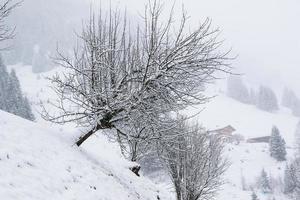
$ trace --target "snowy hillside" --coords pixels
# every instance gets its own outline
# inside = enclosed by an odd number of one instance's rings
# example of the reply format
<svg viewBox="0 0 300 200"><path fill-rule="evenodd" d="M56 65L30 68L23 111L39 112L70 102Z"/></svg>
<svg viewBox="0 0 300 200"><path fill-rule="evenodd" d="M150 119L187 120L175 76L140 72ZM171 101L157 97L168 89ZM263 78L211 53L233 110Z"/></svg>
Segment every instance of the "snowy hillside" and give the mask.
<svg viewBox="0 0 300 200"><path fill-rule="evenodd" d="M154 200L159 196L163 199L168 199L165 195L172 196L164 192L149 180L143 177L138 177L132 173L128 168L134 164L128 162L121 156L117 145L113 145L107 141L105 137L99 134L94 139L89 141L81 148L72 145L72 139L65 133L72 132L61 128L49 127L41 126L37 124L7 113L0 111L0 170L0 195L1 199L10 200L25 200L68 199L89 200L93 199L106 200L126 199L131 200L137 199Z"/></svg>
<svg viewBox="0 0 300 200"><path fill-rule="evenodd" d="M256 106L241 103L233 99L228 97L222 93L215 93L211 95L218 95L208 103L195 108L190 108L187 112L191 113L195 113L204 110L194 119L206 127L211 130L224 127L224 126L231 125L236 129L236 133L242 134L246 139L253 137L266 136L270 135L272 126L275 125L279 128L288 145L289 146L293 145L293 140L295 128L297 123L299 119L291 114L289 110L283 107L279 111L272 113L260 110L255 107Z"/></svg>
<svg viewBox="0 0 300 200"><path fill-rule="evenodd" d="M220 192L219 199L227 199L246 200L251 199L252 187L256 182L263 168L275 181L283 181L283 175L286 164L294 157L294 136L296 125L299 120L297 117L291 115L289 110L283 107L277 112L271 113L260 110L254 106L241 103L227 96L221 92L211 94L217 96L211 100L208 104L186 110L189 114L198 112L203 109L203 110L194 120L211 130L222 128L228 125L232 126L237 130L233 133L243 135L246 139L239 144L229 144L226 148L226 153L231 163L231 165L226 173L226 183L222 191ZM246 143L246 140L253 137L270 136L273 124L278 127L287 144L287 162L279 162L270 157L269 146L267 143ZM274 191L274 194L263 194L258 192L258 199L265 200L271 199L275 196L277 200L283 200L288 198L279 193L283 191ZM247 190L243 190L243 183Z"/></svg>
<svg viewBox="0 0 300 200"><path fill-rule="evenodd" d="M96 198L103 199L112 194L111 199L120 195L124 199L151 199L157 195L157 187L144 178L136 178L127 168L131 165L123 159L117 146L111 146L100 133L98 139L89 141L82 150L70 146L72 139L67 136L70 131L67 127L62 130L46 129L36 124L19 119L5 113L1 113L1 129L9 132L3 136L6 140L8 151L16 152L9 155L10 159L7 159L6 154L2 155L1 159L6 161L5 170L11 170L3 174L13 173L15 178L22 176L16 186L8 184L6 186L12 194L15 191L27 193L30 188L40 188L41 192L34 194L41 198L45 194L54 194L68 199L72 199L71 195L87 193L86 199ZM211 130L229 125L236 129L235 133L243 135L245 139L262 136L269 136L273 125L277 126L287 143L288 160L294 157L294 133L298 118L291 115L290 111L285 108L273 113L266 112L258 109L254 106L241 103L230 98L223 94L218 86L214 86L210 95L218 95L207 104L191 108L186 111L189 115L203 110L194 120ZM242 141L239 145L228 144L225 152L232 164L226 173L226 183L219 195L218 199L251 200L252 187L263 169L277 181L281 181L286 162L278 162L269 156L269 144L252 144ZM24 90L35 105L36 115L40 109L38 103L40 99L45 102L49 98L53 97L48 87L49 83L43 78L53 74L60 69L38 75L31 72L30 66L11 66L16 69ZM263 194L257 191L258 197L262 200L267 200L274 197L278 200L286 199L278 190L272 194ZM60 177L50 178L53 173L61 173ZM160 197L170 194L159 190ZM40 155L35 149L46 152L45 156ZM34 185L22 184L29 180L38 180L30 183ZM15 123L22 124L16 129L12 128ZM34 166L39 169L37 173L32 174ZM242 178L247 189L243 189ZM24 134L23 141L18 136ZM38 119L39 123L44 123L42 119ZM10 133L14 137L7 137ZM24 157L29 159L19 160ZM39 178L44 175L47 178ZM29 132L23 130L30 130Z"/></svg>

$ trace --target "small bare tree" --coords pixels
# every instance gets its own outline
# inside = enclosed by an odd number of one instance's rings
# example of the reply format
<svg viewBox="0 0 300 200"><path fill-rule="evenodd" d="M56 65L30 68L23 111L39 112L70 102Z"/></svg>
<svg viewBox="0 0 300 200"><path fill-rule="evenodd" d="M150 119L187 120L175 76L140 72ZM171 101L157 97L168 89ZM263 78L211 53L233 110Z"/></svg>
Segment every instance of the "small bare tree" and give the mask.
<svg viewBox="0 0 300 200"><path fill-rule="evenodd" d="M187 14L183 12L180 25L176 28L173 19L172 10L166 23L161 20L162 6L155 1L151 5L145 8L145 13L141 23L132 28L126 15L122 16L120 12L111 10L106 15L102 11L98 17L92 16L80 37L82 45L74 51L74 55L70 58L60 53L56 60L57 64L67 69L62 76L57 75L51 78L54 90L60 99L52 104L60 111L54 115L44 110L44 118L52 122L59 123L76 122L81 126L90 127L90 131L81 136L76 143L79 146L94 133L101 129L111 129L116 130L116 137L125 140L135 141L142 134L152 134L150 138L160 137L151 126L160 117L172 111L178 111L192 105L206 102L207 98L203 94L205 84L215 79L216 72L227 72L229 68L227 61L228 52L222 53L218 50L221 44L217 39L218 29L211 29L211 23L208 19L193 31L187 30ZM142 127L136 127L130 123L135 116L144 116L140 120L145 120ZM129 134L134 127L139 134Z"/></svg>
<svg viewBox="0 0 300 200"><path fill-rule="evenodd" d="M214 198L219 188L223 183L222 175L223 175L228 166L227 160L223 158L223 143L221 138L214 135L210 135L202 128L197 125L189 127L182 121L175 130L182 133L180 134L175 134L178 137L173 137L173 140L166 143L162 143L161 148L162 150L161 157L167 167L176 192L177 200L200 200L204 199L206 200ZM173 129L170 134L174 136L174 131Z"/></svg>

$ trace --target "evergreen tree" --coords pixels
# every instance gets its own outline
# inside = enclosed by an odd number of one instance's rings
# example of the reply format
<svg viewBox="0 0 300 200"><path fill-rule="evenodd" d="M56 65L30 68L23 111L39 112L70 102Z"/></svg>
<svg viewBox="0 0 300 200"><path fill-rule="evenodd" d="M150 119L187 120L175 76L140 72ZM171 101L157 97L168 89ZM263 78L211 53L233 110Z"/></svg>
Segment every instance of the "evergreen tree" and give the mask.
<svg viewBox="0 0 300 200"><path fill-rule="evenodd" d="M295 93L291 90L287 88L284 88L282 96L282 99L281 104L286 107L291 108L292 106L295 102L294 102L297 97L296 97Z"/></svg>
<svg viewBox="0 0 300 200"><path fill-rule="evenodd" d="M300 154L300 121L299 121L296 126L295 132L294 136L295 134L295 145L297 152L296 152L299 156Z"/></svg>
<svg viewBox="0 0 300 200"><path fill-rule="evenodd" d="M283 92L282 99L282 105L286 107L291 109L294 116L300 116L300 100L292 90L285 88Z"/></svg>
<svg viewBox="0 0 300 200"><path fill-rule="evenodd" d="M42 72L49 71L51 68L50 63L51 63L47 56L45 51L44 48L40 48L40 47L36 45L34 48L34 51L32 59L32 72L36 73L40 73Z"/></svg>
<svg viewBox="0 0 300 200"><path fill-rule="evenodd" d="M9 75L7 71L6 67L3 62L1 55L0 58L0 109L2 110L6 110L8 109L7 100L7 96L9 92L8 87L7 89L7 84L9 79Z"/></svg>
<svg viewBox="0 0 300 200"><path fill-rule="evenodd" d="M260 109L270 112L278 110L278 107L277 98L275 94L271 89L267 87L261 86L258 93L257 100L257 107Z"/></svg>
<svg viewBox="0 0 300 200"><path fill-rule="evenodd" d="M237 76L230 76L227 81L227 95L232 98L243 103L251 103L251 102L248 90L246 86L243 82L241 78Z"/></svg>
<svg viewBox="0 0 300 200"><path fill-rule="evenodd" d="M257 95L255 89L251 88L249 94L250 102L251 104L256 105L257 103Z"/></svg>
<svg viewBox="0 0 300 200"><path fill-rule="evenodd" d="M293 170L291 170L291 167L293 166L286 165L286 167L284 173L284 192L285 194L289 194L294 192L296 186L295 185L293 179L294 181L293 176Z"/></svg>
<svg viewBox="0 0 300 200"><path fill-rule="evenodd" d="M20 83L17 77L15 70L12 70L11 73L8 73L6 67L3 63L3 62L0 56L0 109L30 120L34 120L35 119L30 106L29 102L27 98L23 96L21 89Z"/></svg>
<svg viewBox="0 0 300 200"><path fill-rule="evenodd" d="M253 191L251 195L251 199L254 200L259 200L255 192Z"/></svg>
<svg viewBox="0 0 300 200"><path fill-rule="evenodd" d="M270 153L271 157L272 157L279 161L283 161L286 160L286 151L285 142L283 138L281 136L279 130L276 126L273 126L271 135L269 144L270 146Z"/></svg>
<svg viewBox="0 0 300 200"><path fill-rule="evenodd" d="M28 119L32 121L36 119L35 118L32 112L32 110L29 102L27 97L24 97L23 100L23 111L22 113L24 114L22 114L25 119Z"/></svg>
<svg viewBox="0 0 300 200"><path fill-rule="evenodd" d="M271 191L270 181L268 176L265 170L263 169L261 173L260 182L260 188L263 193L270 193Z"/></svg>
<svg viewBox="0 0 300 200"><path fill-rule="evenodd" d="M263 169L261 173L261 175L259 179L259 187L263 193L270 193L271 191L271 189L269 179L267 175L267 174L264 169Z"/></svg>
<svg viewBox="0 0 300 200"><path fill-rule="evenodd" d="M9 93L7 97L8 101L8 107L9 105L8 112L9 112L19 116L23 116L22 109L23 111L23 98L20 84L15 72L15 70L12 70L10 74L10 76L8 84Z"/></svg>

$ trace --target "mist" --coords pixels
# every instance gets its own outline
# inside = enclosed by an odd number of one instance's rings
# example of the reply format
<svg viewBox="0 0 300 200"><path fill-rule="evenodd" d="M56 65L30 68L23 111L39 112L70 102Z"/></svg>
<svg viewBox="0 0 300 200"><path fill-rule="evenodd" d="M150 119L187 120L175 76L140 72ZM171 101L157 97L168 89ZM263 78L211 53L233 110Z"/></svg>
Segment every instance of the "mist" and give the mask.
<svg viewBox="0 0 300 200"><path fill-rule="evenodd" d="M300 51L300 29L297 25L297 20L300 14L300 2L295 0L282 1L278 0L267 0L263 1L256 0L248 1L230 0L226 1L218 0L202 0L198 1L186 0L180 0L176 1L162 1L165 8L170 9L174 3L175 16L181 12L183 6L190 17L190 26L197 25L208 17L213 20L213 26L221 30L220 39L224 40L224 49L232 49L231 56L236 58L231 62L235 72L242 74L244 78L251 84L256 85L263 84L271 86L276 90L281 91L283 87L288 87L300 91L300 87L297 82L298 78L300 58L298 55ZM71 49L76 43L76 37L75 33L80 33L83 22L88 19L90 10L98 10L101 4L102 10L107 9L110 5L126 10L128 14L136 17L133 20L142 13L145 6L148 1L128 0L97 1L83 0L42 1L32 0L26 0L22 4L13 14L10 21L11 24L17 27L16 38L12 46L12 50L8 54L7 59L9 64L20 62L27 64L32 64L32 55L22 55L16 52L21 42L26 41L26 48L32 48L26 51L33 51L34 46L38 45L48 49L49 58L55 54L55 50L57 46L67 49Z"/></svg>

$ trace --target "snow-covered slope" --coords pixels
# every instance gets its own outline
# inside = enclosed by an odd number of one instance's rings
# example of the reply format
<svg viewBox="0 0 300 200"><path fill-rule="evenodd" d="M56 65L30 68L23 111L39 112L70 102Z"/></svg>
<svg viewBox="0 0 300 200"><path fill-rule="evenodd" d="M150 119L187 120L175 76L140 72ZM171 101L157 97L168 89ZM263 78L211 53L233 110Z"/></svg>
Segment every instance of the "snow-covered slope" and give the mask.
<svg viewBox="0 0 300 200"><path fill-rule="evenodd" d="M205 105L201 105L197 107L188 109L187 111L189 114L199 112L200 110L204 110L193 120L196 120L207 128L211 130L223 127L229 125L233 126L236 130L235 134L236 133L241 134L247 139L252 137L267 136L271 134L271 130L272 126L276 125L289 146L293 144L294 133L297 123L299 119L291 114L289 110L282 108L278 111L273 113L268 112L257 109L254 105L250 105L241 103L233 99L228 97L224 93L219 93L218 95Z"/></svg>
<svg viewBox="0 0 300 200"><path fill-rule="evenodd" d="M127 169L130 164L123 160L119 154L119 150L117 146L111 146L100 133L97 140L91 140L80 150L75 147L71 147L72 139L65 135L68 129L64 127L64 131L56 130L41 127L34 131L43 134L36 134L35 142L28 137L15 137L15 141L10 137L10 145L22 152L22 148L18 148L18 143L22 144L20 141L38 146L27 147L33 150L53 147L52 153L47 156L57 157L55 161L50 159L42 158L39 162L47 163L50 166L45 171L50 170L46 173L60 173L60 170L54 170L50 169L54 162L58 163L59 169L66 168L71 164L72 175L66 170L60 175L66 183L62 183L68 188L76 188L67 190L55 188L57 183L61 181L56 178L48 180L50 176L41 177L38 173L36 175L38 180L42 180L57 190L57 195L61 192L65 195L72 195L83 192L87 195L95 195L99 192L105 194L112 193L118 196L123 186L130 189L124 189L126 195L122 195L120 199L126 199L129 194L131 199L137 198L136 190L140 195L144 194L151 195L146 197L141 196L140 199L145 199L156 194L155 187L152 183L145 183L143 178L139 178L133 177ZM204 110L193 119L207 128L211 130L229 125L231 125L236 129L236 133L240 134L247 138L270 135L272 126L276 124L287 143L288 160L293 159L294 133L296 125L299 119L291 115L289 110L282 108L277 113L271 113L260 110L254 106L240 103L228 97L220 90L221 86L215 86L209 91L212 96L218 95L207 104L191 108L184 112L191 114ZM277 162L269 156L268 144L249 144L244 141L238 145L230 144L226 147L225 152L231 163L231 165L225 175L226 183L221 191L218 199L245 200L251 200L252 187L263 169L277 181L281 181L286 162ZM21 82L23 89L35 105L35 108L38 112L39 108L37 104L40 100L45 101L52 96L44 77L52 74L60 69L38 75L32 74L30 66L23 66L13 66L16 70ZM279 191L275 191L274 194L263 194L254 187L260 200L267 200L276 197L276 200L284 200L288 197L283 196ZM79 185L72 183L73 178L77 173L85 179L74 178L81 181ZM32 185L26 171L22 175L26 178L19 178L26 180ZM21 135L12 126L10 131L17 135ZM24 155L19 154L19 158L28 157L31 153ZM242 176L246 186L246 191L242 187ZM97 190L90 190L90 183L92 187L96 184ZM0 125L1 130L5 127L2 121ZM22 166L27 170L26 160ZM93 172L92 166L96 168L97 173ZM5 155L1 155L1 159L7 159ZM109 177L110 172L116 176ZM39 123L43 123L41 119L38 119ZM39 183L38 181L35 184L42 187ZM29 125L31 126L38 127L38 125ZM14 166L18 165L16 160ZM120 159L122 164L118 164ZM28 170L33 170L29 166ZM98 199L104 198L97 196ZM6 119L7 123L11 121ZM7 144L4 148L9 147ZM4 137L8 137L7 133ZM99 189L105 188L103 191ZM109 192L113 190L117 192ZM16 167L14 169L20 169Z"/></svg>
<svg viewBox="0 0 300 200"><path fill-rule="evenodd" d="M269 176L277 182L282 181L284 170L286 165L294 156L294 132L299 118L291 115L288 109L281 107L279 111L272 113L266 112L258 109L254 106L241 103L228 97L223 93L218 91L218 95L207 104L191 108L185 112L192 114L204 110L199 114L193 120L212 130L229 125L233 126L237 130L233 133L243 135L246 139L254 137L267 136L271 135L271 129L274 124L278 127L287 144L287 162L279 162L270 157L269 146L267 143L247 143L244 141L239 144L228 144L225 149L225 153L230 161L231 165L225 175L226 183L219 195L219 199L246 200L250 200L251 196L252 190L256 191L260 200L268 200L274 197L278 200L283 200L287 199L278 188L273 194L263 194L257 188L252 188L255 184L263 169L267 172ZM242 180L244 178L244 185L247 189L243 191Z"/></svg>
<svg viewBox="0 0 300 200"><path fill-rule="evenodd" d="M121 156L117 145L112 144L100 133L95 136L80 148L73 145L72 137L68 137L70 131L61 128L51 127L47 127L31 122L10 114L0 111L0 199L11 200L58 200L56 199L73 200L116 200L118 199L127 200L143 199L156 200L158 195L163 199L169 199L165 196L172 196L163 192L158 187L145 177L138 177L132 173L128 168L134 164L127 161Z"/></svg>

